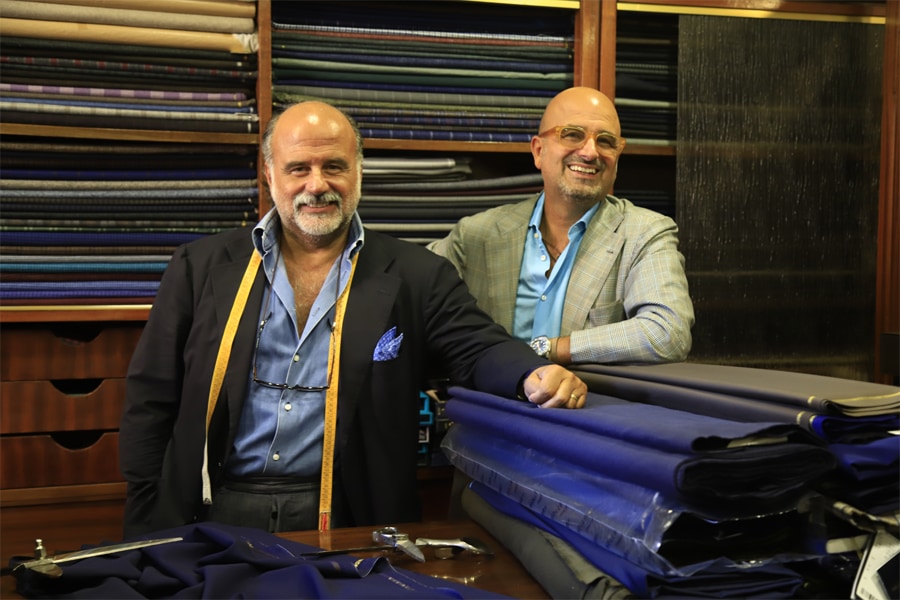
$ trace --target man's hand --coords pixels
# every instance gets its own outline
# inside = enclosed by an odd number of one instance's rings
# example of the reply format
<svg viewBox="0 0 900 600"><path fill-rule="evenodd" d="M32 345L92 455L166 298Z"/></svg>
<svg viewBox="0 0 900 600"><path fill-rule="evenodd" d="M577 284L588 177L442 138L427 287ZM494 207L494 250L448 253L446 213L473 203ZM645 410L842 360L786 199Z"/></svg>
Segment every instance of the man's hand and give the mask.
<svg viewBox="0 0 900 600"><path fill-rule="evenodd" d="M542 408L583 408L588 388L582 380L565 368L555 364L540 367L534 370L524 381L523 390L528 401Z"/></svg>

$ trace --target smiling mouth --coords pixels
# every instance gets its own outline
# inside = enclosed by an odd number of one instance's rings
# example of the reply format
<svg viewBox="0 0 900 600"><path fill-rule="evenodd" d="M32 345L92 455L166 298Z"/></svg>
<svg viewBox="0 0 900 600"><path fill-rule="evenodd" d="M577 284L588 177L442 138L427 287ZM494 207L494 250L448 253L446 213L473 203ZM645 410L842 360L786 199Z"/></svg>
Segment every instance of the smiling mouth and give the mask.
<svg viewBox="0 0 900 600"><path fill-rule="evenodd" d="M567 166L569 170L580 174L591 175L596 175L601 171L597 168L571 164Z"/></svg>

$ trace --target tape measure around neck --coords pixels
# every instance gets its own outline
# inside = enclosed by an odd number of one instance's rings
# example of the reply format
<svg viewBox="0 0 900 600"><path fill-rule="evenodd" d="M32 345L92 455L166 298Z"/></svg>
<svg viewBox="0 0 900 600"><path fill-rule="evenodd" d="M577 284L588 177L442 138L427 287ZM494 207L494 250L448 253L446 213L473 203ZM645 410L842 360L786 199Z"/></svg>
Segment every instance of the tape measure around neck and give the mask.
<svg viewBox="0 0 900 600"><path fill-rule="evenodd" d="M341 293L336 302L333 334L330 343L335 345L329 353L329 360L334 362L328 365L328 372L334 373L332 381L326 392L324 435L323 440L319 506L319 531L329 531L331 527L331 511L333 487L334 453L336 434L338 398L340 375L340 362L342 331L342 326L350 289L357 262L358 253L352 259L351 268L347 283Z"/></svg>
<svg viewBox="0 0 900 600"><path fill-rule="evenodd" d="M211 504L212 500L211 482L209 477L208 464L208 436L211 419L217 404L229 360L234 338L259 266L261 262L261 256L254 250L251 255L243 276L227 321L218 351L209 392L205 426L205 432L202 473L202 492L204 504Z"/></svg>

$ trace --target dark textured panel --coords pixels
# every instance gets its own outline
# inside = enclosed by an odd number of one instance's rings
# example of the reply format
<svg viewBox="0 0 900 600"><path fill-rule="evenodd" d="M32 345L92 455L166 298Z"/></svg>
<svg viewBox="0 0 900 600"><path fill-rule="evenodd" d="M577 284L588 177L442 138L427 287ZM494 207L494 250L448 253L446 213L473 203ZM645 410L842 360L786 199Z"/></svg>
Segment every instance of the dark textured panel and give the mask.
<svg viewBox="0 0 900 600"><path fill-rule="evenodd" d="M697 316L692 360L810 372L866 380L872 377L882 48L883 27L862 24L683 16L680 21L677 215Z"/></svg>

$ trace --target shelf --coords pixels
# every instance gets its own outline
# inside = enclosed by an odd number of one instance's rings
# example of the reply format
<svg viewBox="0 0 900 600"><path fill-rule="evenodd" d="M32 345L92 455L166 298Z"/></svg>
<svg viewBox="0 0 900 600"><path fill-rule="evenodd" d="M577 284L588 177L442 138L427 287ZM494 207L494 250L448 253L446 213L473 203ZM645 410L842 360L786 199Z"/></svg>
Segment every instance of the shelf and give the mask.
<svg viewBox="0 0 900 600"><path fill-rule="evenodd" d="M624 155L666 156L674 156L678 153L675 145L665 145L633 143L628 142L623 152Z"/></svg>
<svg viewBox="0 0 900 600"><path fill-rule="evenodd" d="M871 24L885 24L885 8L883 3L865 2L805 2L786 0L683 0L682 2L661 0L644 0L640 2L617 2L618 11L669 13L685 15L718 16L796 20L855 22Z"/></svg>
<svg viewBox="0 0 900 600"><path fill-rule="evenodd" d="M536 7L572 9L576 10L580 8L581 4L581 0L462 0L460 1L477 2L495 4L504 4L520 6ZM587 0L590 1L598 1L596 0Z"/></svg>
<svg viewBox="0 0 900 600"><path fill-rule="evenodd" d="M0 135L14 135L67 138L118 140L165 142L194 142L201 140L206 143L239 144L257 144L258 138L257 133L231 133L192 131L134 130L103 128L94 128L42 125L0 123Z"/></svg>
<svg viewBox="0 0 900 600"><path fill-rule="evenodd" d="M7 508L19 506L57 504L75 502L92 502L112 500L124 500L126 491L126 482L116 482L114 483L94 484L32 488L4 489L0 491L0 507Z"/></svg>
<svg viewBox="0 0 900 600"><path fill-rule="evenodd" d="M107 321L146 321L149 315L151 304L124 305L106 304L89 305L4 306L0 306L0 323L86 322Z"/></svg>

